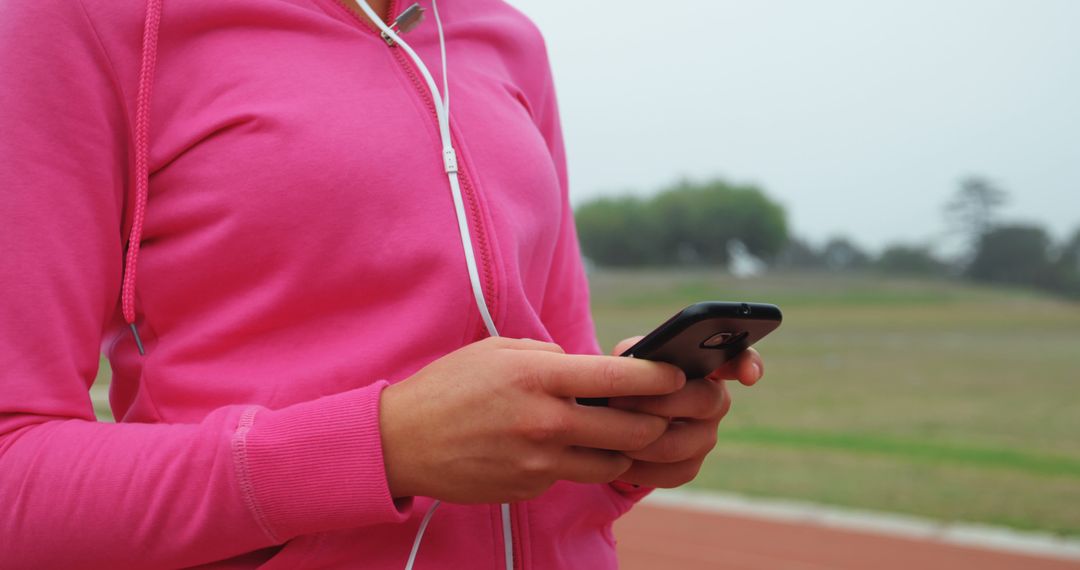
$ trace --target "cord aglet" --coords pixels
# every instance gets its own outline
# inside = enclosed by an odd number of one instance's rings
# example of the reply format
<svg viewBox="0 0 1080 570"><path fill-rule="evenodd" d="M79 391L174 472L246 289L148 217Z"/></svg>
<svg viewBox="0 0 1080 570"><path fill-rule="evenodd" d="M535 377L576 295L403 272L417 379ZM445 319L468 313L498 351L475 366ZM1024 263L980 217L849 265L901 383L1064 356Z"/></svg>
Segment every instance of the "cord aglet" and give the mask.
<svg viewBox="0 0 1080 570"><path fill-rule="evenodd" d="M138 349L140 355L145 355L144 347L136 327L135 323L128 323L131 330Z"/></svg>

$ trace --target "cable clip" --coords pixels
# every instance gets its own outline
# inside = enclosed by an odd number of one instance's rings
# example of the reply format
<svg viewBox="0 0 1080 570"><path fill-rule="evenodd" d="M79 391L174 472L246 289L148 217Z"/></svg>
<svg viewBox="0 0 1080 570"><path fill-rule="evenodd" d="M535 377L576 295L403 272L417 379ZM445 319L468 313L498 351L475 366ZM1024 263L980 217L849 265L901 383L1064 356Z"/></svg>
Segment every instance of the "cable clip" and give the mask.
<svg viewBox="0 0 1080 570"><path fill-rule="evenodd" d="M443 149L444 166L445 172L449 174L458 172L458 164L455 150L451 147L447 147Z"/></svg>

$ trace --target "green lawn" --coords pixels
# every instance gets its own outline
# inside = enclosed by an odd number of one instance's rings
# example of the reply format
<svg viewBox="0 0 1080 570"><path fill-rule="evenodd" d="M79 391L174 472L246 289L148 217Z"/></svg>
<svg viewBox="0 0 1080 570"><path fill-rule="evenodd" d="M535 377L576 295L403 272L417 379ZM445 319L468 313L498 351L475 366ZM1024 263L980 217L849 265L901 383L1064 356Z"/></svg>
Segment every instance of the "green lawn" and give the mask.
<svg viewBox="0 0 1080 570"><path fill-rule="evenodd" d="M687 304L700 300L772 301L784 309L784 326L759 345L766 362L766 380L750 389L733 385L734 409L720 427L720 443L694 486L762 496L788 497L855 507L903 512L944 519L981 522L1080 535L1080 335L1080 305L1025 292L971 287L953 283L888 280L874 277L783 275L741 280L717 274L676 272L600 272L591 275L594 314L602 344L609 349L620 338L645 332Z"/></svg>

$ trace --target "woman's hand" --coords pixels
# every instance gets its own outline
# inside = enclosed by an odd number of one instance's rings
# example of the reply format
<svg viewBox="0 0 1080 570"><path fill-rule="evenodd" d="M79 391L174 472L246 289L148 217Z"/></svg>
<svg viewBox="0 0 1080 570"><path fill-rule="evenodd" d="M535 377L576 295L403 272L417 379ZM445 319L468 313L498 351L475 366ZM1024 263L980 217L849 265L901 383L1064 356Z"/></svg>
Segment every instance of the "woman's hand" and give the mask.
<svg viewBox="0 0 1080 570"><path fill-rule="evenodd" d="M679 390L670 394L657 396L611 398L608 407L621 410L647 413L671 419L667 431L658 439L643 449L626 452L634 461L630 468L617 479L624 482L648 486L669 488L683 485L696 477L707 454L716 445L718 424L731 408L731 398L723 380L734 379L747 386L753 385L762 377L763 361L755 349L749 348L734 359L726 363L703 379L689 381ZM613 353L619 355L642 338L636 337L624 340L617 345Z"/></svg>
<svg viewBox="0 0 1080 570"><path fill-rule="evenodd" d="M574 397L659 396L678 393L686 384L684 374L672 365L618 357L566 355L557 345L529 340L490 338L464 347L439 359L407 379L384 390L380 410L380 428L388 482L393 497L422 495L459 503L488 503L524 500L539 495L557 480L607 484L634 467L625 452L647 452L668 429L668 421L651 408L639 411L577 405Z"/></svg>

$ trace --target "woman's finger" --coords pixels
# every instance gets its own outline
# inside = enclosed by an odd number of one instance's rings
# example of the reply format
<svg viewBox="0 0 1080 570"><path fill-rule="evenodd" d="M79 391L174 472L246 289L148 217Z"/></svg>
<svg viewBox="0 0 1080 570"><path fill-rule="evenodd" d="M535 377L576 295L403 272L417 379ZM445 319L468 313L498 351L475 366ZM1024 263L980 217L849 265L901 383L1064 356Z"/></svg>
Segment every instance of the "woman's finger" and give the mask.
<svg viewBox="0 0 1080 570"><path fill-rule="evenodd" d="M694 479L700 470L704 457L698 457L675 463L658 463L639 461L634 461L629 469L619 476L618 480L627 483L660 488L672 488L680 486Z"/></svg>
<svg viewBox="0 0 1080 570"><path fill-rule="evenodd" d="M631 460L623 454L616 451L572 447L566 449L561 457L558 467L559 478L582 483L609 483L618 477L633 465Z"/></svg>
<svg viewBox="0 0 1080 570"><path fill-rule="evenodd" d="M763 375L764 367L763 360L758 352L753 348L748 348L733 359L727 362L705 377L712 380L738 380L742 385L753 386Z"/></svg>
<svg viewBox="0 0 1080 570"><path fill-rule="evenodd" d="M663 417L676 418L715 419L722 418L730 404L730 397L724 383L705 379L687 381L683 388L671 394L662 396L612 398L609 402L609 407L650 414Z"/></svg>
<svg viewBox="0 0 1080 570"><path fill-rule="evenodd" d="M612 356L619 356L639 341L645 337L642 336L636 336L624 339L615 345L615 347L612 352Z"/></svg>
<svg viewBox="0 0 1080 570"><path fill-rule="evenodd" d="M671 464L705 456L715 446L717 439L717 419L708 421L676 421L671 423L665 433L653 443L640 450L625 452L625 455L637 461Z"/></svg>

